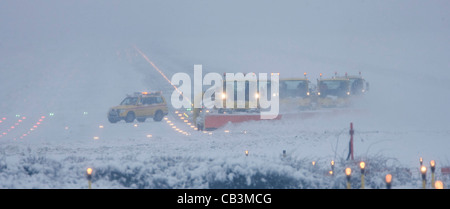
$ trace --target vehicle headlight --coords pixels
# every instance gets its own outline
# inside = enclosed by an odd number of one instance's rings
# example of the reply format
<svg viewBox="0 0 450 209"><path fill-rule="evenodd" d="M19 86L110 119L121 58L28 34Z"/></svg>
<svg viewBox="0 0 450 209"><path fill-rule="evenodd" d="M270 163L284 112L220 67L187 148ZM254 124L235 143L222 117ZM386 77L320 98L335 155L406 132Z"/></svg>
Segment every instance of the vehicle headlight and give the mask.
<svg viewBox="0 0 450 209"><path fill-rule="evenodd" d="M320 97L321 93L320 92L317 93Z"/></svg>
<svg viewBox="0 0 450 209"><path fill-rule="evenodd" d="M347 95L350 95L350 92L347 92Z"/></svg>
<svg viewBox="0 0 450 209"><path fill-rule="evenodd" d="M310 94L310 92L309 92L306 93L308 97Z"/></svg>
<svg viewBox="0 0 450 209"><path fill-rule="evenodd" d="M221 97L223 98L221 99L226 99L226 94L224 93L222 93Z"/></svg>
<svg viewBox="0 0 450 209"><path fill-rule="evenodd" d="M259 94L257 93L255 93L255 98L258 99L259 98Z"/></svg>

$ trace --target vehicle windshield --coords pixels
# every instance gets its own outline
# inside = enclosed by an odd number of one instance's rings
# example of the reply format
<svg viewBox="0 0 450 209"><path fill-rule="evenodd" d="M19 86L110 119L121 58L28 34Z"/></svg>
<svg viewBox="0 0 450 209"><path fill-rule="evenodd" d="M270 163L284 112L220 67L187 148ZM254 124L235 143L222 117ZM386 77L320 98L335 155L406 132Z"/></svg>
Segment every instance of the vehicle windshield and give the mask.
<svg viewBox="0 0 450 209"><path fill-rule="evenodd" d="M362 93L362 92L364 89L364 84L363 79L359 78L350 78L350 82L351 92L353 94L357 94Z"/></svg>
<svg viewBox="0 0 450 209"><path fill-rule="evenodd" d="M139 98L136 97L128 97L124 99L120 104L121 105L135 105L137 103L137 99Z"/></svg>
<svg viewBox="0 0 450 209"><path fill-rule="evenodd" d="M243 91L245 94L245 101L249 101L249 87L250 89L249 81L233 81L234 83L234 100L237 100L238 91L240 95ZM232 83L230 81L226 81L225 83L224 81L224 86L223 88L225 92L226 90L226 86L228 83ZM232 95L227 93L227 96L231 96ZM256 91L258 91L257 86L256 84ZM239 82L239 86L238 84ZM256 83L257 85L257 82Z"/></svg>
<svg viewBox="0 0 450 209"><path fill-rule="evenodd" d="M308 89L308 81L306 80L282 80L284 81L280 81L280 98L295 97L302 97L307 95Z"/></svg>
<svg viewBox="0 0 450 209"><path fill-rule="evenodd" d="M336 96L345 96L349 90L349 81L347 80L321 80L323 81L319 81L319 91L321 94L321 96L325 96L329 95Z"/></svg>

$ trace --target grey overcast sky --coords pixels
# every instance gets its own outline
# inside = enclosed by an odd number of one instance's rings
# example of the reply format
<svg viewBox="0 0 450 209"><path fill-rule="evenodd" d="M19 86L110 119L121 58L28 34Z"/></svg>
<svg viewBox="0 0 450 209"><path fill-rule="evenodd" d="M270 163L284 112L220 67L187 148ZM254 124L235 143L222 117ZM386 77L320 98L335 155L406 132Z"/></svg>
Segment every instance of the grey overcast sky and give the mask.
<svg viewBox="0 0 450 209"><path fill-rule="evenodd" d="M1 3L1 14L2 38L35 39L39 40L52 39L71 39L100 38L97 36L108 36L114 38L120 38L129 37L135 39L140 39L150 37L159 38L163 37L218 36L239 36L244 35L274 37L299 37L303 35L325 35L332 33L339 35L347 35L351 33L361 34L398 33L414 33L428 31L436 33L448 33L449 22L448 17L449 1L404 1L365 1L361 0L351 1L256 1L252 0L242 1L147 1L120 1L116 0L100 1L60 1L52 0L30 1L7 1Z"/></svg>
<svg viewBox="0 0 450 209"><path fill-rule="evenodd" d="M450 31L450 1L429 1L411 0L389 1L324 1L256 1L252 0L242 1L148 1L120 1L116 0L98 1L66 1L52 0L30 1L13 1L8 0L0 2L0 48L11 50L32 47L61 47L88 46L92 47L144 45L149 44L162 46L161 50L181 53L186 59L206 63L211 59L211 63L217 62L234 63L226 58L231 54L240 56L231 56L238 66L246 68L256 65L256 58L277 60L276 67L285 68L294 68L286 63L293 59L322 60L327 59L348 62L358 61L364 63L378 59L382 62L396 62L397 58L406 59L426 58L436 66L436 61L448 56ZM262 61L266 67L267 61ZM220 60L213 59L220 56ZM250 56L245 59L241 56Z"/></svg>

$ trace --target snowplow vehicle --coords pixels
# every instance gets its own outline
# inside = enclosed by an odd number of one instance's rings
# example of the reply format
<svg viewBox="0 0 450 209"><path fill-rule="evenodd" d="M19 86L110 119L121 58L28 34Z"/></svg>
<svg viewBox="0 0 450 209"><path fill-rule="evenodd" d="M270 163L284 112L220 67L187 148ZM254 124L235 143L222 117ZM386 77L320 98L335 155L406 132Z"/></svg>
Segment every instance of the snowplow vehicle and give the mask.
<svg viewBox="0 0 450 209"><path fill-rule="evenodd" d="M132 95L127 95L125 99L121 102L119 106L112 107L108 112L107 118L110 123L116 123L121 120L123 120L127 123L132 123L135 119L139 122L144 122L148 118L153 118L154 121L161 121L164 116L168 114L168 107L166 101L161 92L136 92Z"/></svg>
<svg viewBox="0 0 450 209"><path fill-rule="evenodd" d="M349 104L349 98L351 94L350 81L348 78L342 78L334 77L330 79L321 79L317 80L317 101L319 106L324 108L335 107L347 107Z"/></svg>
<svg viewBox="0 0 450 209"><path fill-rule="evenodd" d="M280 87L279 88L279 94L280 108L283 110L292 110L299 109L303 110L308 109L312 109L313 107L312 89L311 82L306 78L292 79L281 79L279 82Z"/></svg>
<svg viewBox="0 0 450 209"><path fill-rule="evenodd" d="M343 77L338 77L336 78L348 79L350 83L350 95L356 96L357 95L362 95L368 92L369 90L369 84L361 75L361 73L358 74L360 75L352 75L348 76L346 72L346 75Z"/></svg>
<svg viewBox="0 0 450 209"><path fill-rule="evenodd" d="M369 83L360 75L358 76L348 76L347 78L349 79L350 83L350 94L353 95L361 95L366 93L369 89Z"/></svg>
<svg viewBox="0 0 450 209"><path fill-rule="evenodd" d="M260 111L259 100L259 91L258 91L260 83L257 81L254 82L255 86L254 85L255 90L251 92L250 85L250 81L246 80L234 80L232 81L223 81L223 93L219 99L223 99L222 100L223 107L218 109L218 113L229 113L238 112L257 113ZM227 92L227 84L233 87L231 92ZM227 100L231 100L234 106L227 106ZM270 82L268 82L268 88L270 92ZM238 98L238 95L242 95L243 93L243 98ZM243 105L239 106L239 101L243 102Z"/></svg>
<svg viewBox="0 0 450 209"><path fill-rule="evenodd" d="M254 121L261 120L261 112L265 112L269 109L265 109L260 106L260 95L267 95L268 100L278 96L278 94L271 94L271 84L270 80L264 81L258 80L258 79L250 81L245 79L236 79L231 81L222 80L223 86L222 93L219 95L214 95L214 100L218 99L222 103L222 107L212 109L203 111L199 109L194 108L194 114L193 119L197 125L197 127L201 127L207 130L213 130L230 123L238 123L248 121ZM280 119L282 115L278 115L273 119ZM233 106L227 106L227 99L229 104L233 103ZM201 123L197 118L197 117L201 118ZM227 92L227 87L229 88Z"/></svg>

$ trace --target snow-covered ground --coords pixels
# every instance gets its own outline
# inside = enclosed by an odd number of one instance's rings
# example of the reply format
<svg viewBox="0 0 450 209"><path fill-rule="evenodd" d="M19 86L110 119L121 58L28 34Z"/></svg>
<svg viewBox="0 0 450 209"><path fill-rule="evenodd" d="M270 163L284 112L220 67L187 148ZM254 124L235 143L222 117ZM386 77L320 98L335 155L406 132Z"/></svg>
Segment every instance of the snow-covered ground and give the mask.
<svg viewBox="0 0 450 209"><path fill-rule="evenodd" d="M428 130L406 126L388 125L368 106L358 111L336 114L322 114L316 117L304 118L286 114L281 120L250 122L233 124L205 133L196 131L181 121L173 111L161 123L148 120L144 123L125 123L109 124L106 118L107 107L117 104L125 94L135 89L142 90L143 86L132 87L120 85L122 78L115 73L98 74L88 67L73 72L72 78L81 76L80 80L54 81L58 84L70 86L70 82L80 82L87 86L66 87L45 91L38 91L39 97L23 92L24 98L43 99L32 108L22 110L17 108L0 116L7 118L0 123L1 131L7 133L1 137L1 188L87 188L85 171L89 166L94 169L93 188L345 188L344 167L349 166L359 173L357 162L364 160L367 164L366 188L384 188L383 178L388 172L394 175L394 188L421 188L421 181L418 172L419 158L423 157L425 163L433 159L438 163L437 179L445 180L445 186L450 183L448 177L440 174L440 167L450 165L448 153L448 138L450 133L448 129ZM145 73L131 69L124 76L136 81L146 76L161 76L149 64ZM347 161L350 122L354 122L355 132L354 143L355 161ZM31 78L30 83L43 83L43 89L52 84L53 76L47 76L37 81ZM331 159L336 162L334 177L328 175ZM189 134L185 135L172 128L167 120ZM353 180L354 188L359 188L359 174ZM160 86L169 85L160 78ZM55 105L42 106L48 101ZM111 59L123 65L123 61ZM58 72L59 68L48 75ZM69 72L71 67L65 66ZM245 155L247 149L250 155ZM108 90L107 85L113 86Z"/></svg>
<svg viewBox="0 0 450 209"><path fill-rule="evenodd" d="M299 24L311 30L307 31L290 27L293 14L284 12L296 9L284 7L285 2L274 8L264 2L255 15L265 21L247 15L248 2L238 8L218 3L208 6L207 14L218 12L218 18L204 21L201 15L187 12L202 5L196 2L186 8L181 6L174 11L162 10L160 18L144 18L146 13L132 13L134 7L108 6L122 12L112 18L118 25L111 24L103 17L98 17L95 9L75 7L68 13L68 25L49 18L62 15L55 9L46 17L45 9L40 7L30 13L36 22L26 17L14 21L18 15L0 10L1 18L27 25L37 24L51 31L40 30L2 23L7 32L0 34L0 188L88 188L85 171L90 166L93 170L92 188L346 188L344 168L349 166L353 169L352 188L360 188L358 163L363 160L367 163L365 188L385 188L384 176L390 172L393 176L393 188L422 188L419 172L419 158L423 157L425 166L432 160L437 162L436 179L443 181L446 189L450 183L450 176L441 173L441 168L450 166L449 94L450 80L448 57L449 47L448 14L439 10L448 6L425 5L399 15L401 4L389 5L390 10L386 11L382 3L372 3L372 10L339 15L329 4L300 3L305 12L294 13L304 17L329 17L324 20L311 23L300 18ZM108 108L118 104L127 93L145 90L163 90L169 100L172 89L156 70L138 53L136 46L169 77L178 72L193 73L193 64L203 64L203 72L280 72L281 76L302 76L305 71L313 82L321 71L328 77L336 71L357 74L360 70L372 89L354 107L361 111L304 118L285 114L280 120L249 122L233 124L205 133L194 130L178 119L173 109L162 122L126 123L109 124L106 118ZM348 160L350 123L354 123L354 161ZM181 23L163 12L187 16ZM226 8L235 10L236 15L229 20L223 12ZM7 2L21 15L28 11L13 3ZM145 25L146 21L153 21L146 30L128 24L133 23ZM329 175L331 159L336 162L334 176ZM377 9L387 13L376 23ZM85 11L81 21L73 11ZM265 11L274 12L273 19L266 19ZM167 120L188 134L177 132ZM225 26L214 30L208 26L217 24ZM267 26L278 32L265 34ZM418 17L411 14L428 14L433 11L431 16ZM359 2L356 6L364 9L366 3ZM189 29L189 23L202 22ZM166 29L167 24L180 29ZM354 15L362 15L362 19L353 19ZM54 7L68 6L57 2ZM115 31L116 26L120 26L124 31ZM189 34L201 30L199 36ZM334 37L326 36L333 29ZM240 34L228 31L240 29ZM236 26L232 21L242 20ZM38 31L35 37L29 31ZM156 6L168 6L160 2ZM365 30L351 32L355 28Z"/></svg>
<svg viewBox="0 0 450 209"><path fill-rule="evenodd" d="M426 163L431 159L438 161L438 168L448 164L447 146L437 146L447 144L448 131L400 131L367 127L362 123L355 123L355 161L346 161L349 141L347 118L337 116L324 123L323 119L284 119L277 121L266 121L232 124L212 132L203 133L191 129L173 116L166 117L179 128L191 134L187 136L174 130L166 121L131 124L122 123L108 124L104 118L80 113L65 117L61 113L46 117L38 127L26 136L14 139L9 135L22 136L33 123L35 118L27 118L13 131L2 138L1 149L1 187L6 188L86 188L87 184L84 174L87 167L94 168L93 188L345 188L344 168L349 165L358 174L357 164L361 159L367 163L366 188L384 188L383 178L388 172L394 175L394 188L420 188L421 183L418 171L418 158L423 157ZM327 175L331 160L336 160L335 177ZM448 177L441 175L438 169L437 179L445 180L445 184L449 183ZM359 175L355 175L354 187L357 188ZM423 139L434 139L432 143ZM287 156L282 155L284 149ZM249 154L245 155L247 149ZM312 166L314 160L316 165Z"/></svg>

